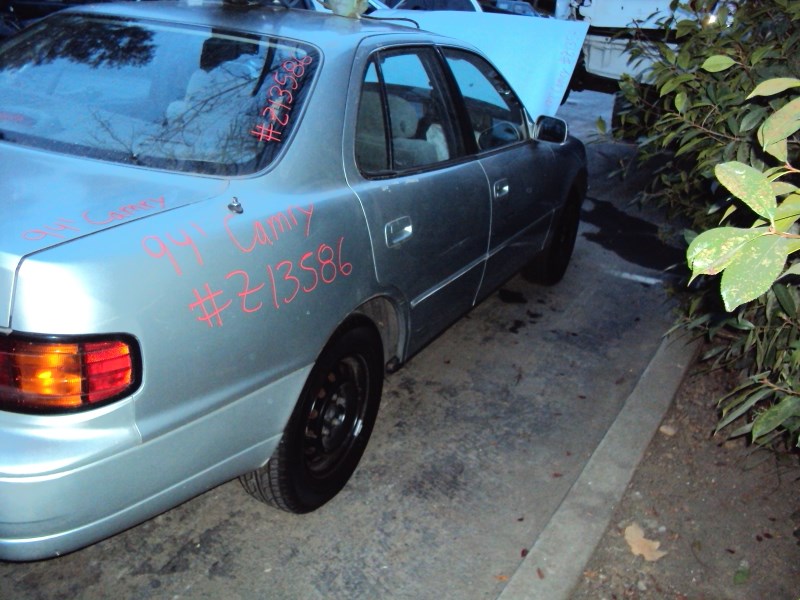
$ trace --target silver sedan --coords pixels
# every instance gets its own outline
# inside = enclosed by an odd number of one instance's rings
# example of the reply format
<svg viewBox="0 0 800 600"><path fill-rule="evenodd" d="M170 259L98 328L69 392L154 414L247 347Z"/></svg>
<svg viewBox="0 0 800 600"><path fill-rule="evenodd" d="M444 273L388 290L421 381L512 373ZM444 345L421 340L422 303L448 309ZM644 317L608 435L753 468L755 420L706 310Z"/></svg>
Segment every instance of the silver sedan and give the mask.
<svg viewBox="0 0 800 600"><path fill-rule="evenodd" d="M307 513L328 501L345 485L358 464L378 414L383 378L522 268L548 284L561 279L572 253L586 181L585 150L555 117L532 118L504 78L480 52L463 43L403 25L296 10L197 2L108 4L59 12L0 44L0 403L0 559L29 560L58 555L102 539L235 477L256 497L282 509Z"/></svg>

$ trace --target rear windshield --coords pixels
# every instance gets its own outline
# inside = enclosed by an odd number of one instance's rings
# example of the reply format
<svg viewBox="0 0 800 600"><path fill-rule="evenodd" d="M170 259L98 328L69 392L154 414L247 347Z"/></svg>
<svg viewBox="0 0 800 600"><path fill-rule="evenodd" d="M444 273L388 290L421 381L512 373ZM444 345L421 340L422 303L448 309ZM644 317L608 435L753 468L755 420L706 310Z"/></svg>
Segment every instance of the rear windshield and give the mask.
<svg viewBox="0 0 800 600"><path fill-rule="evenodd" d="M49 18L0 45L0 141L111 161L179 171L227 175L251 173L269 164L289 138L318 65L318 53L310 46L299 42L217 30L129 21L77 14L60 14Z"/></svg>

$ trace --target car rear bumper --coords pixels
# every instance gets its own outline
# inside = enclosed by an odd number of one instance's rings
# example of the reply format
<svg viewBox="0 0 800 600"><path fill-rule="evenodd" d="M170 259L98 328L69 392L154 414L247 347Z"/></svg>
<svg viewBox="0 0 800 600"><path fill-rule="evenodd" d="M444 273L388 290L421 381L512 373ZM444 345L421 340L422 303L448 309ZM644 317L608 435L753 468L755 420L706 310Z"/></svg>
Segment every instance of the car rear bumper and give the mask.
<svg viewBox="0 0 800 600"><path fill-rule="evenodd" d="M282 430L308 374L310 367L299 370L255 392L180 428L143 443L134 425L132 400L105 408L103 413L88 413L58 417L58 426L54 428L52 418L0 413L0 430L11 432L0 440L0 559L14 561L36 560L61 555L100 540L154 516L192 497L265 463L280 439L280 434L264 437L267 431Z"/></svg>

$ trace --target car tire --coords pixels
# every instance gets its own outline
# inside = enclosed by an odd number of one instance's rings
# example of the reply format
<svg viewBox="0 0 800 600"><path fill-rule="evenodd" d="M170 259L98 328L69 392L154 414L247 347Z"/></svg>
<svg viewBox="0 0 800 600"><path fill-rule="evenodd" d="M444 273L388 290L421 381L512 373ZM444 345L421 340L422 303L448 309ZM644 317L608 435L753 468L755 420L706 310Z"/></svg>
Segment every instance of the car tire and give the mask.
<svg viewBox="0 0 800 600"><path fill-rule="evenodd" d="M581 195L573 191L570 195L560 214L552 236L542 254L529 263L523 270L523 276L530 281L546 285L554 285L562 280L568 267L573 252L580 220L581 202Z"/></svg>
<svg viewBox="0 0 800 600"><path fill-rule="evenodd" d="M333 498L345 485L355 470L365 449L377 416L383 384L383 354L380 336L371 326L356 325L333 337L320 355L307 380L301 395L277 448L265 466L240 477L243 486L254 497L273 506L294 513L305 513L315 510Z"/></svg>

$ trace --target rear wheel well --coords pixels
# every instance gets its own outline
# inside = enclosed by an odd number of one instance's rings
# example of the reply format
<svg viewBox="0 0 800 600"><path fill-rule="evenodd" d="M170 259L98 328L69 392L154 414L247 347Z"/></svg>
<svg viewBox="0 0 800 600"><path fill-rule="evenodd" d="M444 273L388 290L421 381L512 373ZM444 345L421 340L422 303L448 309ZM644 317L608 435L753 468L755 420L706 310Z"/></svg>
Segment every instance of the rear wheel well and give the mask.
<svg viewBox="0 0 800 600"><path fill-rule="evenodd" d="M384 353L383 362L388 372L392 372L398 368L403 354L406 341L402 332L405 331L404 320L396 303L384 296L378 296L367 301L358 308L344 323L348 323L352 320L368 320L377 330L381 339Z"/></svg>

